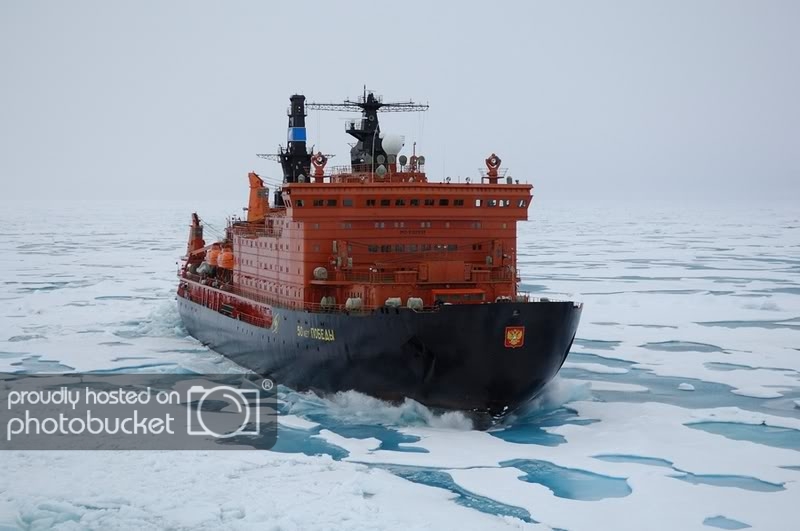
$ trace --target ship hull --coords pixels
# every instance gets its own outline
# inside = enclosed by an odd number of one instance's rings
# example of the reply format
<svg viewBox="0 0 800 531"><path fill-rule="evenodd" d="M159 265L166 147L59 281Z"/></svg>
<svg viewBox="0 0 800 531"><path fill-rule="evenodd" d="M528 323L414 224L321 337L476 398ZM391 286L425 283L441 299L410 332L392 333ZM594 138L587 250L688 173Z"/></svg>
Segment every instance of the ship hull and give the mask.
<svg viewBox="0 0 800 531"><path fill-rule="evenodd" d="M417 312L404 308L386 308L365 314L317 313L274 307L272 328L258 327L230 317L179 296L178 307L188 332L209 347L244 367L294 389L315 391L320 394L354 390L389 401L400 401L408 397L435 409L459 410L499 416L512 411L538 394L560 369L571 347L581 314L581 307L571 302L544 302L446 305L434 312Z"/></svg>

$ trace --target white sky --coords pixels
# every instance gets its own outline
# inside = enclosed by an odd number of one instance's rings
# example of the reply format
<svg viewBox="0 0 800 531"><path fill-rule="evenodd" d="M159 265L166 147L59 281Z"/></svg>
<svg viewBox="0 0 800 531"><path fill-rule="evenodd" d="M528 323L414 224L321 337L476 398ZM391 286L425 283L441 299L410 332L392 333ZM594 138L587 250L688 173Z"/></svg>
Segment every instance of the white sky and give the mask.
<svg viewBox="0 0 800 531"><path fill-rule="evenodd" d="M800 1L730 0L503 2L321 2L2 1L0 8L0 198L247 198L246 173L252 169L271 179L279 178L279 165L256 158L254 153L273 152L285 139L288 96L301 91L312 101L337 101L358 96L364 83L389 100L412 99L432 105L426 115L383 114L382 130L406 135L408 153L414 139L428 162L429 178L475 175L490 152L496 151L515 178L534 183L538 198L765 198L800 199ZM324 151L338 154L331 164L348 163L348 137L343 131L345 114L311 112L308 118L309 135Z"/></svg>

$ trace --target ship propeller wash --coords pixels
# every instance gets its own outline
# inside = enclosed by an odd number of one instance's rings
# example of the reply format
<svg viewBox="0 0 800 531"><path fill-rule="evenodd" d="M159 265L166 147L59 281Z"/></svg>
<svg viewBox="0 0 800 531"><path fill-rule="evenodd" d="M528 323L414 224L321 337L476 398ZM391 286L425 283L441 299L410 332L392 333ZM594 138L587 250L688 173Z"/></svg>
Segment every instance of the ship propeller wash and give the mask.
<svg viewBox="0 0 800 531"><path fill-rule="evenodd" d="M380 111L425 111L427 104L387 103L367 90L359 99L338 104L306 104L304 95L292 95L288 112L288 143L276 154L262 156L279 161L284 179L272 195L259 174L249 173L250 196L245 219L231 219L220 242L205 244L201 219L193 213L186 257L181 268L177 299L181 317L191 335L242 366L292 388L320 393L354 390L390 401L415 400L432 408L464 411L493 418L507 414L534 397L557 374L571 347L583 308L580 303L532 298L520 291L517 264L517 222L526 220L533 187L507 177L496 154L485 159L486 168L470 182L430 182L426 176L424 155L403 155L404 137L381 133L378 117ZM305 118L307 109L358 111L361 117L347 122L345 131L354 138L349 166L327 168L329 155L308 151Z"/></svg>

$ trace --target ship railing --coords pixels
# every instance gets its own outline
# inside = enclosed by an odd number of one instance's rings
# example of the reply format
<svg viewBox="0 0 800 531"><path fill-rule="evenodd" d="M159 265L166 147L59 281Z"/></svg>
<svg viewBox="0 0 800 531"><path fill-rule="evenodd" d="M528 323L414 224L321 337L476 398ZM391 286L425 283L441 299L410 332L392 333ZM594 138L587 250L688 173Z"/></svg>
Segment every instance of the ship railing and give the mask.
<svg viewBox="0 0 800 531"><path fill-rule="evenodd" d="M503 167L497 169L497 178L502 179L509 177L508 172L508 168L501 168ZM482 179L489 179L489 173L486 168L479 168L479 173Z"/></svg>
<svg viewBox="0 0 800 531"><path fill-rule="evenodd" d="M518 272L508 269L492 269L487 277L479 278L441 281L437 280L420 280L418 271L414 270L401 270L386 272L340 271L337 275L336 280L377 284L389 284L413 282L414 283L433 283L470 284L486 282L501 282L514 281L520 278ZM410 275L402 280L399 278L405 275Z"/></svg>
<svg viewBox="0 0 800 531"><path fill-rule="evenodd" d="M524 291L518 291L516 297L516 302L527 302L531 303L536 302L546 303L547 302L562 303L566 303L571 302L577 305L583 305L570 300L563 299L544 296L533 296L530 292Z"/></svg>
<svg viewBox="0 0 800 531"><path fill-rule="evenodd" d="M387 310L387 306L381 306L363 305L356 309L348 309L345 304L326 304L302 301L295 299L284 299L277 297L272 297L249 289L238 287L232 287L228 292L262 304L298 310L302 310L314 313L335 313L364 314ZM419 312L433 312L439 309L436 307L425 307L425 308L413 310Z"/></svg>
<svg viewBox="0 0 800 531"><path fill-rule="evenodd" d="M246 228L240 228L235 231L237 235L247 238L270 237L281 237L283 231L282 227L273 227L275 228L264 227L263 222L255 226L250 226Z"/></svg>
<svg viewBox="0 0 800 531"><path fill-rule="evenodd" d="M400 179L412 179L416 181L423 181L425 176L424 168L419 167L414 170L409 166L402 167L399 171L390 169L382 176L375 172L369 165L364 165L361 169L346 165L327 167L322 177L324 182L335 183L348 183L352 184L365 183L379 183L390 182ZM312 181L320 176L310 175Z"/></svg>

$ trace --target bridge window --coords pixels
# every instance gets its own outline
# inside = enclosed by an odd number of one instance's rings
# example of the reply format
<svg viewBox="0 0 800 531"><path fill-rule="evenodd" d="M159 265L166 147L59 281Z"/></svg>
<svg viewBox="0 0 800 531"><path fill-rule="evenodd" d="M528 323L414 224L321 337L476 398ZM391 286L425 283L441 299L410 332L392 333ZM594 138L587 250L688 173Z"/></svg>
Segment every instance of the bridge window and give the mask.
<svg viewBox="0 0 800 531"><path fill-rule="evenodd" d="M380 247L380 251L383 252L387 252L385 253L391 252L391 245L381 245Z"/></svg>
<svg viewBox="0 0 800 531"><path fill-rule="evenodd" d="M337 206L337 200L335 199L328 199L326 203L326 206L330 207L334 207Z"/></svg>
<svg viewBox="0 0 800 531"><path fill-rule="evenodd" d="M304 200L302 199L299 199L295 200L295 206L298 207L303 207L304 205Z"/></svg>
<svg viewBox="0 0 800 531"><path fill-rule="evenodd" d="M353 205L353 199L351 198L347 198L343 199L343 206L348 207L352 207Z"/></svg>
<svg viewBox="0 0 800 531"><path fill-rule="evenodd" d="M368 248L368 252L373 253L377 253L378 251L378 246L376 245L369 245Z"/></svg>
<svg viewBox="0 0 800 531"><path fill-rule="evenodd" d="M405 200L403 199L396 199L395 202L395 206L405 206Z"/></svg>
<svg viewBox="0 0 800 531"><path fill-rule="evenodd" d="M518 203L518 207L523 208L527 206L527 201L524 199L520 199Z"/></svg>
<svg viewBox="0 0 800 531"><path fill-rule="evenodd" d="M386 207L390 206L391 202L390 199L381 199L380 204L381 207Z"/></svg>
<svg viewBox="0 0 800 531"><path fill-rule="evenodd" d="M455 244L448 244L447 247L447 251L457 251L457 245Z"/></svg>
<svg viewBox="0 0 800 531"><path fill-rule="evenodd" d="M481 199L475 199L475 206L477 207L481 207L483 202L483 200Z"/></svg>
<svg viewBox="0 0 800 531"><path fill-rule="evenodd" d="M397 244L394 246L394 250L395 252L399 252L401 253L405 251L405 246L402 244Z"/></svg>
<svg viewBox="0 0 800 531"><path fill-rule="evenodd" d="M497 205L497 200L495 199L491 199L487 201L487 206L492 207L498 206Z"/></svg>
<svg viewBox="0 0 800 531"><path fill-rule="evenodd" d="M424 206L434 206L435 202L435 200L433 199L425 199L424 202Z"/></svg>
<svg viewBox="0 0 800 531"><path fill-rule="evenodd" d="M319 207L324 206L324 201L321 199L314 199L313 202L313 206L315 207Z"/></svg>
<svg viewBox="0 0 800 531"><path fill-rule="evenodd" d="M376 206L376 200L374 199L367 199L366 202L366 206L368 207L372 207Z"/></svg>
<svg viewBox="0 0 800 531"><path fill-rule="evenodd" d="M408 251L411 252L417 252L418 248L418 245L416 244L409 244L408 247Z"/></svg>
<svg viewBox="0 0 800 531"><path fill-rule="evenodd" d="M418 199L411 199L410 202L410 206L419 206L420 204L420 200Z"/></svg>
<svg viewBox="0 0 800 531"><path fill-rule="evenodd" d="M449 204L449 200L447 199L440 199L439 202L439 206L448 206Z"/></svg>
<svg viewBox="0 0 800 531"><path fill-rule="evenodd" d="M462 199L455 199L454 202L454 206L464 206L464 200Z"/></svg>

